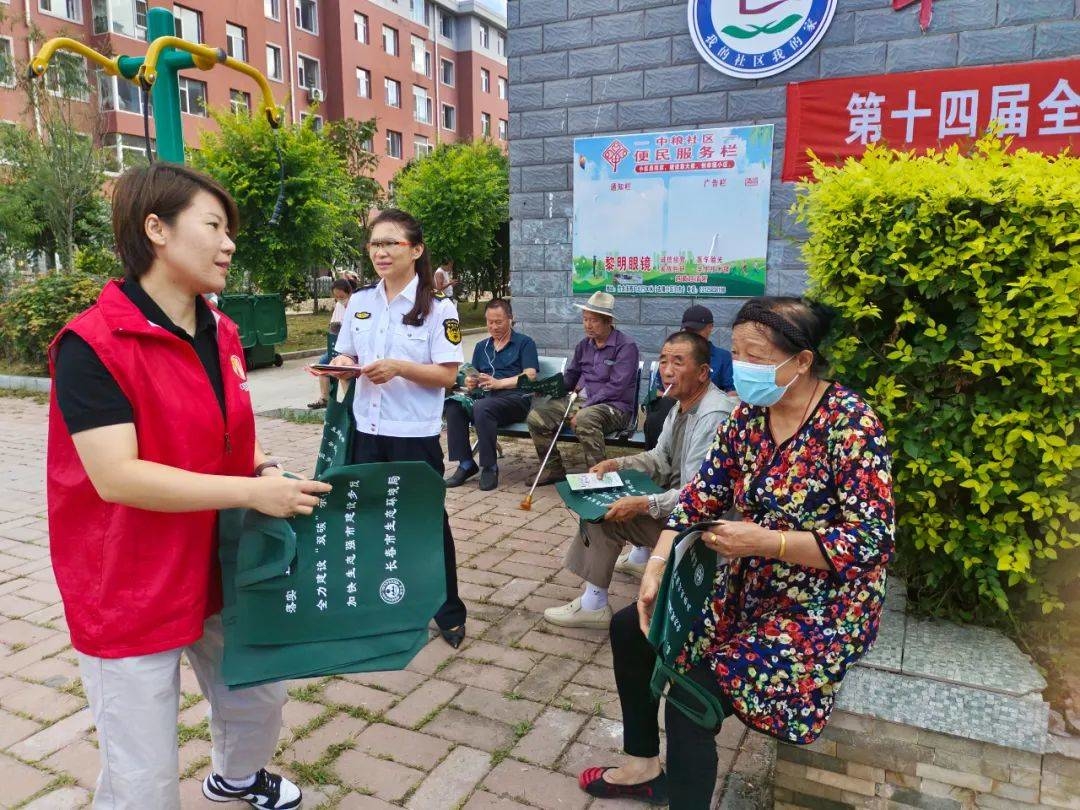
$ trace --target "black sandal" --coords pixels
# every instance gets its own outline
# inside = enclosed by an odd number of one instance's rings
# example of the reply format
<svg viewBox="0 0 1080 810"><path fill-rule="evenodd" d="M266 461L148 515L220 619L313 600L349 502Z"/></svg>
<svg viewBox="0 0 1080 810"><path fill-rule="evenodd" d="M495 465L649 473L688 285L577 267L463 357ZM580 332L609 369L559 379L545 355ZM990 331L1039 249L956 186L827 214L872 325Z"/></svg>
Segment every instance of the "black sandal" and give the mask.
<svg viewBox="0 0 1080 810"><path fill-rule="evenodd" d="M579 776L579 787L593 797L616 799L623 798L640 800L649 804L668 805L668 795L665 772L661 770L660 774L647 782L630 785L621 785L608 782L603 779L603 774L615 767L593 767L585 769Z"/></svg>
<svg viewBox="0 0 1080 810"><path fill-rule="evenodd" d="M465 637L465 625L463 624L455 627L446 629L440 628L439 633L443 640L455 649L459 648Z"/></svg>
<svg viewBox="0 0 1080 810"><path fill-rule="evenodd" d="M323 409L327 407L328 403L327 399L322 398L308 404L307 408L312 410Z"/></svg>

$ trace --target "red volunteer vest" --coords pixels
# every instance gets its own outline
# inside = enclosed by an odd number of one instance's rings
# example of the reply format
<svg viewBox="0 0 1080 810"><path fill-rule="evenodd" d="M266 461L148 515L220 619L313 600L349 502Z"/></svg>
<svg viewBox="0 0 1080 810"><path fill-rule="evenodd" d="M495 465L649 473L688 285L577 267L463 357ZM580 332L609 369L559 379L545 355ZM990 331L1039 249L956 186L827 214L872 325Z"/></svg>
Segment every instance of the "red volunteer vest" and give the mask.
<svg viewBox="0 0 1080 810"><path fill-rule="evenodd" d="M161 513L106 502L99 497L83 467L59 409L54 388L50 398L47 486L51 558L74 648L87 655L114 658L151 654L190 644L201 637L204 619L221 609L221 583L217 556L216 511ZM52 373L58 341L69 330L90 344L132 405L140 459L200 473L244 476L252 474L255 442L254 421L237 326L215 310L219 358L225 390L226 418L193 346L167 330L151 323L122 291L120 281L107 283L96 304L72 320L55 338L49 350Z"/></svg>

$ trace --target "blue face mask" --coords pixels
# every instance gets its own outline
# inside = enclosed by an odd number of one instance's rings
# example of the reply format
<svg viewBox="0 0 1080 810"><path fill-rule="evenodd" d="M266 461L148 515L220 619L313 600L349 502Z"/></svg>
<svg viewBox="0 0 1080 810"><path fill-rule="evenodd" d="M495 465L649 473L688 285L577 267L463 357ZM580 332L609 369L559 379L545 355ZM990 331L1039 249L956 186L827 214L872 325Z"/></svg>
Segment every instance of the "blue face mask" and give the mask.
<svg viewBox="0 0 1080 810"><path fill-rule="evenodd" d="M796 356L794 355L782 363L775 365L756 364L743 361L733 361L733 378L736 391L741 400L751 405L762 406L771 406L778 402L786 391L797 379L798 375L785 386L777 385L775 379L776 371Z"/></svg>

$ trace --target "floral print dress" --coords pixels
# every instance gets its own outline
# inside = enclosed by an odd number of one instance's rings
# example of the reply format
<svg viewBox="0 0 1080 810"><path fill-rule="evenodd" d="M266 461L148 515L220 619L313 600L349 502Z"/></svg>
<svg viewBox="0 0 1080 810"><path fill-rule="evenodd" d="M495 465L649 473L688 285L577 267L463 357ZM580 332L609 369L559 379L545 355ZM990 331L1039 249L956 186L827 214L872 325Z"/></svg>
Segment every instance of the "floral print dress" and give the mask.
<svg viewBox="0 0 1080 810"><path fill-rule="evenodd" d="M738 716L751 728L798 745L813 742L824 728L847 668L868 652L876 636L885 590L886 565L893 551L894 514L890 460L883 427L873 411L854 392L832 382L810 416L789 440L777 445L768 426L767 408L742 404L721 428L697 476L684 489L667 526L677 530L718 518L734 507L745 519L770 529L813 532L830 569L819 570L763 557L743 557L718 570L712 595L675 664L682 672L702 662L711 668Z"/></svg>

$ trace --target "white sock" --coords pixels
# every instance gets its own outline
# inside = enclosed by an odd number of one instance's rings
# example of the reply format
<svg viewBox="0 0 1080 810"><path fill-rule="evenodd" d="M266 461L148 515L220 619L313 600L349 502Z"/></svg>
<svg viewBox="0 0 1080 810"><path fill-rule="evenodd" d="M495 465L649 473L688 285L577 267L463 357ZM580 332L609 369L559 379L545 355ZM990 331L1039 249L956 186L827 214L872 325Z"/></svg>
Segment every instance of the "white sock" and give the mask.
<svg viewBox="0 0 1080 810"><path fill-rule="evenodd" d="M632 550L628 558L628 562L635 564L644 564L648 562L650 553L650 549L647 547L632 546Z"/></svg>
<svg viewBox="0 0 1080 810"><path fill-rule="evenodd" d="M242 779L228 779L222 778L230 788L240 789L248 787L254 784L256 778L256 774L252 774Z"/></svg>
<svg viewBox="0 0 1080 810"><path fill-rule="evenodd" d="M581 599L581 605L584 610L599 610L606 606L608 602L608 594L607 589L596 586L590 583L586 583L585 589Z"/></svg>

